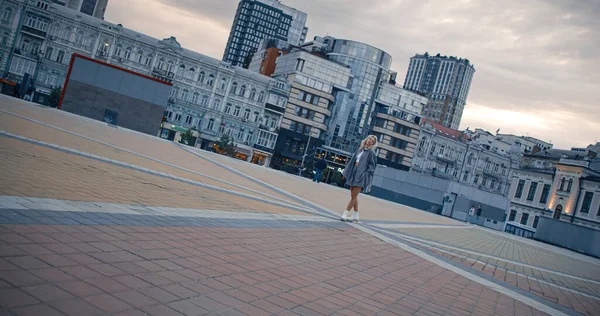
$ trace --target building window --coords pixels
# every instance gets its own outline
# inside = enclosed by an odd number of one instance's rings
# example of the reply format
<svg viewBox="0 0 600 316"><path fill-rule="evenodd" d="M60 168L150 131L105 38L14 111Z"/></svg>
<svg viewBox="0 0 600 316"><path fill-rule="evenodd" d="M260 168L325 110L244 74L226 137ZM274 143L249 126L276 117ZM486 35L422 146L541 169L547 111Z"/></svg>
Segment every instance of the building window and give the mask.
<svg viewBox="0 0 600 316"><path fill-rule="evenodd" d="M425 146L426 140L426 138L424 137L420 140L419 145L419 151L423 151Z"/></svg>
<svg viewBox="0 0 600 316"><path fill-rule="evenodd" d="M584 198L583 201L580 212L586 214L588 214L590 209L593 198L593 192L585 192Z"/></svg>
<svg viewBox="0 0 600 316"><path fill-rule="evenodd" d="M244 97L246 93L246 86L244 85L242 85L240 89L239 96L240 96Z"/></svg>
<svg viewBox="0 0 600 316"><path fill-rule="evenodd" d="M466 162L470 165L473 164L474 156L473 152L472 154L471 152L468 157L468 161Z"/></svg>
<svg viewBox="0 0 600 316"><path fill-rule="evenodd" d="M403 155L388 151L386 155L386 159L392 162L396 163L401 164L404 158Z"/></svg>
<svg viewBox="0 0 600 316"><path fill-rule="evenodd" d="M2 21L6 23L8 23L12 20L13 12L12 8L7 8L3 11L2 16Z"/></svg>
<svg viewBox="0 0 600 316"><path fill-rule="evenodd" d="M245 109L244 115L244 119L247 120L249 120L250 119L251 111L250 109Z"/></svg>
<svg viewBox="0 0 600 316"><path fill-rule="evenodd" d="M527 201L533 201L533 200L535 196L536 191L538 183L536 182L532 182L530 186L527 198Z"/></svg>
<svg viewBox="0 0 600 316"><path fill-rule="evenodd" d="M509 219L508 221L513 222L515 221L517 213L515 210L511 210L510 214Z"/></svg>
<svg viewBox="0 0 600 316"><path fill-rule="evenodd" d="M249 97L251 100L255 100L256 96L256 90L253 88L252 87Z"/></svg>
<svg viewBox="0 0 600 316"><path fill-rule="evenodd" d="M230 93L235 95L236 93L237 95L237 89L238 87L237 82L233 82L230 90Z"/></svg>
<svg viewBox="0 0 600 316"><path fill-rule="evenodd" d="M193 94L191 102L195 104L197 104L199 99L199 92L198 94L197 92Z"/></svg>
<svg viewBox="0 0 600 316"><path fill-rule="evenodd" d="M264 101L264 97L265 95L264 91L261 91L259 94L258 98L258 102L262 102Z"/></svg>
<svg viewBox="0 0 600 316"><path fill-rule="evenodd" d="M153 56L151 55L147 55L149 56L146 56L144 63L146 66L150 66L152 64Z"/></svg>
<svg viewBox="0 0 600 316"><path fill-rule="evenodd" d="M186 117L185 123L187 124L191 124L193 119L192 116L188 115Z"/></svg>
<svg viewBox="0 0 600 316"><path fill-rule="evenodd" d="M214 119L212 118L210 119L209 120L207 125L207 129L211 131L213 130L214 126Z"/></svg>
<svg viewBox="0 0 600 316"><path fill-rule="evenodd" d="M117 44L115 47L114 54L115 56L120 57L121 57L122 51L122 49L121 44Z"/></svg>
<svg viewBox="0 0 600 316"><path fill-rule="evenodd" d="M218 87L222 90L225 90L226 89L227 81L225 78L222 78L220 83L220 87Z"/></svg>
<svg viewBox="0 0 600 316"><path fill-rule="evenodd" d="M549 196L549 194L551 187L551 185L549 184L545 184L543 189L541 197L539 202L542 203L546 204Z"/></svg>
<svg viewBox="0 0 600 316"><path fill-rule="evenodd" d="M181 99L185 101L187 101L189 96L189 91L185 89L184 89L181 94Z"/></svg>
<svg viewBox="0 0 600 316"><path fill-rule="evenodd" d="M231 113L232 105L231 103L227 103L226 105L225 112L226 114L230 114Z"/></svg>
<svg viewBox="0 0 600 316"><path fill-rule="evenodd" d="M527 213L523 213L520 221L520 224L525 225L527 225L528 220L529 216L529 214Z"/></svg>
<svg viewBox="0 0 600 316"><path fill-rule="evenodd" d="M521 198L522 196L523 191L525 183L525 180L519 180L517 189L516 191L515 198Z"/></svg>
<svg viewBox="0 0 600 316"><path fill-rule="evenodd" d="M243 141L245 133L244 129L242 128L240 128L239 132L238 130L237 138L239 141Z"/></svg>
<svg viewBox="0 0 600 316"><path fill-rule="evenodd" d="M469 171L465 171L463 178L463 181L468 181Z"/></svg>
<svg viewBox="0 0 600 316"><path fill-rule="evenodd" d="M141 64L142 62L143 64L143 53L141 50L137 52L138 55L137 62Z"/></svg>
<svg viewBox="0 0 600 316"><path fill-rule="evenodd" d="M573 181L573 179L569 179L567 187L567 191L566 189L567 192L571 192Z"/></svg>
<svg viewBox="0 0 600 316"><path fill-rule="evenodd" d="M220 99L216 99L213 101L213 105L214 109L219 110L220 110L221 99L220 101Z"/></svg>
<svg viewBox="0 0 600 316"><path fill-rule="evenodd" d="M205 77L205 72L203 71L202 70L199 74L198 78L198 82L204 83Z"/></svg>
<svg viewBox="0 0 600 316"><path fill-rule="evenodd" d="M536 216L534 217L533 228L537 228L539 221L540 216Z"/></svg>
<svg viewBox="0 0 600 316"><path fill-rule="evenodd" d="M207 85L212 86L214 82L214 75L212 74L210 75L209 75L207 80L206 83Z"/></svg>
<svg viewBox="0 0 600 316"><path fill-rule="evenodd" d="M175 115L174 121L178 121L177 122L181 121L182 115L178 113L178 114Z"/></svg>
<svg viewBox="0 0 600 316"><path fill-rule="evenodd" d="M233 114L233 115L237 117L238 116L240 115L241 107L239 106L235 106L235 108Z"/></svg>
<svg viewBox="0 0 600 316"><path fill-rule="evenodd" d="M305 62L304 60L300 59L298 59L297 62L296 67L296 71L298 71L302 72L304 68Z"/></svg>
<svg viewBox="0 0 600 316"><path fill-rule="evenodd" d="M208 104L208 97L207 95L203 95L201 99L201 103L199 104L203 107L206 107Z"/></svg>
<svg viewBox="0 0 600 316"><path fill-rule="evenodd" d="M408 143L405 141L400 139L394 138L392 138L392 140L390 144L391 145L394 147L398 148L403 150L406 149Z"/></svg>
<svg viewBox="0 0 600 316"><path fill-rule="evenodd" d="M394 132L407 136L410 136L411 129L403 125L396 123L394 127Z"/></svg>
<svg viewBox="0 0 600 316"><path fill-rule="evenodd" d="M565 178L562 178L560 181L560 187L559 189L560 191L564 191L565 181L566 181Z"/></svg>
<svg viewBox="0 0 600 316"><path fill-rule="evenodd" d="M185 64L184 66L183 64L179 66L176 73L178 77L182 77L184 75L185 69Z"/></svg>
<svg viewBox="0 0 600 316"><path fill-rule="evenodd" d="M31 75L33 75L35 71L37 63L36 61L32 61L28 59L25 59L20 57L14 56L12 61L11 63L10 72L19 75L25 75L23 74L28 73Z"/></svg>

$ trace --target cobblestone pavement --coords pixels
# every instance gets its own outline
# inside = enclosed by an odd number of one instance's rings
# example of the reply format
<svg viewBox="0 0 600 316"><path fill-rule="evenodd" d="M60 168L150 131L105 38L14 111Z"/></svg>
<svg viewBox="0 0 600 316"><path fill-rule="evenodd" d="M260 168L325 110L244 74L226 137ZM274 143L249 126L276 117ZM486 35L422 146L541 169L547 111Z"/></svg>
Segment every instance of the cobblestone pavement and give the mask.
<svg viewBox="0 0 600 316"><path fill-rule="evenodd" d="M497 279L519 287L524 290L566 306L573 308L584 314L596 314L600 309L600 261L589 258L585 260L578 259L576 255L566 256L563 251L558 251L519 240L513 236L491 232L478 228L454 229L439 228L434 230L415 228L404 228L393 230L401 233L401 237L435 253L462 263Z"/></svg>
<svg viewBox="0 0 600 316"><path fill-rule="evenodd" d="M359 225L340 222L334 214L347 198L347 190L312 183L287 174L193 149L61 112L0 96L0 271L0 315L240 315L536 315L599 314L596 296L560 279L580 281L594 263L569 256L559 258L527 243L509 242L509 251L485 234L474 236L489 242L470 243L463 233L475 230L460 222L366 196L362 198L365 223ZM480 268L483 255L496 256L494 251L513 255L505 260L544 265L552 283L539 279L540 292L525 272L512 274L508 265L490 272L489 260ZM443 244L415 233L421 231L443 232L448 237ZM382 228L382 223L394 224L395 230ZM497 271L505 271L503 279L495 275Z"/></svg>

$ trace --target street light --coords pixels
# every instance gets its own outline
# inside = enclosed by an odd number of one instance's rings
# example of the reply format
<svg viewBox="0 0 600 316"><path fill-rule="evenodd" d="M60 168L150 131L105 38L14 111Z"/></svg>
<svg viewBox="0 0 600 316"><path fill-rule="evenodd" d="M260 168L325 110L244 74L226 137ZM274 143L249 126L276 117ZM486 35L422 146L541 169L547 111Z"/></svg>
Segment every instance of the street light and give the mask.
<svg viewBox="0 0 600 316"><path fill-rule="evenodd" d="M302 157L301 167L300 168L299 172L299 176L301 176L302 171L304 167L304 162L307 155L308 147L309 149L311 139L311 135L309 133L309 136L306 148L305 147L305 151Z"/></svg>

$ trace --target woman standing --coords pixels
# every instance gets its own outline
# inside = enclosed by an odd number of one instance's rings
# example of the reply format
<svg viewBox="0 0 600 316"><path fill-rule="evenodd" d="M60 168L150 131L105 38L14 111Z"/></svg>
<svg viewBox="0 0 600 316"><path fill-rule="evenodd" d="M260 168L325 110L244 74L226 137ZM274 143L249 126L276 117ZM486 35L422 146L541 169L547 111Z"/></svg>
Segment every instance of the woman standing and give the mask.
<svg viewBox="0 0 600 316"><path fill-rule="evenodd" d="M361 142L361 146L353 156L343 172L343 175L346 180L346 184L350 186L351 198L346 208L341 217L341 221L349 221L358 222L359 220L358 196L363 188L369 188L373 179L373 175L377 165L377 158L374 151L377 145L377 139L374 135L370 135ZM349 213L354 208L354 215L350 218L348 217Z"/></svg>

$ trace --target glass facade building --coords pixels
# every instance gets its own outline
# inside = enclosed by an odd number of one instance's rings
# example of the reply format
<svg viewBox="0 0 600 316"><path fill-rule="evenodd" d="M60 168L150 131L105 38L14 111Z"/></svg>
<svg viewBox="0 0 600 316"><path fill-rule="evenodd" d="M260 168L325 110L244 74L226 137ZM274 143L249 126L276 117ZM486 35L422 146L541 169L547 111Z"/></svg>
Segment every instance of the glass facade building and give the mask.
<svg viewBox="0 0 600 316"><path fill-rule="evenodd" d="M374 104L380 84L390 80L391 73L390 69L392 57L384 51L369 45L355 41L327 37L314 39L316 43L330 60L349 67L351 75L350 81L347 86L348 91L337 91L334 109L335 113L331 119L330 130L327 135L326 144L332 148L351 153L357 149L361 141L369 132L369 126L371 122L371 115L374 109Z"/></svg>
<svg viewBox="0 0 600 316"><path fill-rule="evenodd" d="M241 0L239 3L225 50L223 60L238 66L247 66L250 62L250 58L257 50L261 41L266 38L271 38L285 41L295 45L302 44L306 35L306 29L304 26L306 22L306 14L282 4L276 0Z"/></svg>

